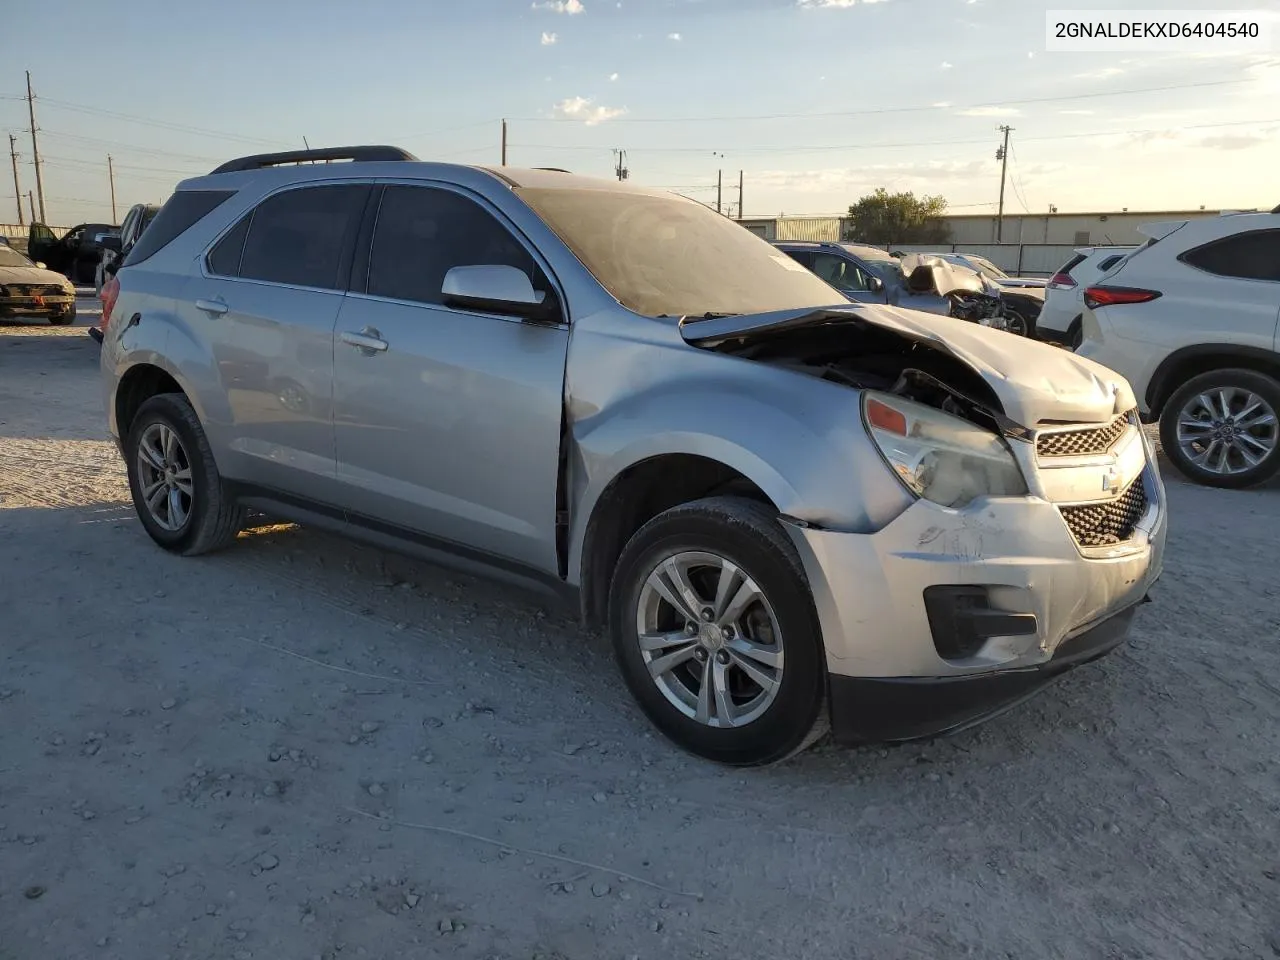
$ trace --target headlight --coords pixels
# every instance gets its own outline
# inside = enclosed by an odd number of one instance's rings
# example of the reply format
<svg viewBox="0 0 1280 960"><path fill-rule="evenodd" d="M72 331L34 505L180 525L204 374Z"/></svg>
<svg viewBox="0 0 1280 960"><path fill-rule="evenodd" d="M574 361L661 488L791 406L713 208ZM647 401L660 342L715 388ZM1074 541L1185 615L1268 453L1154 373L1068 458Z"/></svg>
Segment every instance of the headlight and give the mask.
<svg viewBox="0 0 1280 960"><path fill-rule="evenodd" d="M1026 482L1011 450L1001 437L968 422L924 405L897 396L868 391L864 395L863 408L867 429L890 467L910 490L920 497L947 507L961 507L981 496L1017 496L1027 494Z"/></svg>

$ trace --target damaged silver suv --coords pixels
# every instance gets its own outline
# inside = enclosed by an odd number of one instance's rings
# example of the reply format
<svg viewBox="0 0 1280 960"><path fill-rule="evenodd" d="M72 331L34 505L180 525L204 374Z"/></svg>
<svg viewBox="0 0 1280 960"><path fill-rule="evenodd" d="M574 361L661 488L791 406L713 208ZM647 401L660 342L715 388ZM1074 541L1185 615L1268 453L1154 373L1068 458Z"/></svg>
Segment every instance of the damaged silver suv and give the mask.
<svg viewBox="0 0 1280 960"><path fill-rule="evenodd" d="M703 206L672 195L553 171L426 164L393 147L360 147L242 158L180 185L119 270L119 292L104 306L102 368L110 430L120 443L141 525L162 548L192 556L232 543L249 508L550 588L576 601L587 623L609 628L623 680L655 725L680 746L731 765L768 763L798 752L828 728L849 741L906 739L957 729L994 713L1120 643L1160 569L1165 530L1164 491L1127 382L1103 367L1053 348L956 320L848 301L785 254Z"/></svg>

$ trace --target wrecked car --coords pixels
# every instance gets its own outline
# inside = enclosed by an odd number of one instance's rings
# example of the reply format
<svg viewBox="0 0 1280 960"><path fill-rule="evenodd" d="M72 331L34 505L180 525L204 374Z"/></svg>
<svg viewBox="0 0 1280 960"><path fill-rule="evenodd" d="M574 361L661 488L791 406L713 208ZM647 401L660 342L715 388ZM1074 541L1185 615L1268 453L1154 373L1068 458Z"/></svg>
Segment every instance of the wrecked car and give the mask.
<svg viewBox="0 0 1280 960"><path fill-rule="evenodd" d="M1038 317L1043 308L1045 293L1044 285L1013 285L971 267L965 262L934 254L905 254L900 259L906 287L917 296L940 295L948 304L947 315L1021 336L1034 336Z"/></svg>
<svg viewBox="0 0 1280 960"><path fill-rule="evenodd" d="M396 147L361 147L244 157L181 185L118 271L118 289L104 306L102 364L109 429L120 443L140 524L161 548L191 556L232 544L249 508L555 592L575 603L588 624L608 628L623 682L658 729L690 752L728 764L764 764L796 754L830 727L842 741L902 740L959 729L1011 706L1064 672L1120 645L1160 569L1166 528L1164 489L1128 383L1105 368L1051 347L914 311L833 301L833 289L733 222L675 195L553 171L424 164ZM228 366L253 343L264 355Z"/></svg>

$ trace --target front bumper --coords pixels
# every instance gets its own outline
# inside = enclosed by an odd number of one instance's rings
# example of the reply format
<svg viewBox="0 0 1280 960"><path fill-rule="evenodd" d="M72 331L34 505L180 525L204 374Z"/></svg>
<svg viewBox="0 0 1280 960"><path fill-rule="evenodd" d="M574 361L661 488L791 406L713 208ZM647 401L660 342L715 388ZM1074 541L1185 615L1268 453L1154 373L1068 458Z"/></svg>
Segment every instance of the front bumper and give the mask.
<svg viewBox="0 0 1280 960"><path fill-rule="evenodd" d="M69 312L75 304L75 295L64 295L60 296L45 296L39 304L33 297L8 297L0 298L0 318L10 318L30 316L40 317L57 316Z"/></svg>
<svg viewBox="0 0 1280 960"><path fill-rule="evenodd" d="M1153 466L1142 474L1149 506L1130 540L1106 549L1078 547L1056 505L1037 496L981 499L958 511L920 500L876 534L854 534L791 524L787 527L804 563L822 629L830 686L833 725L857 739L900 739L944 731L987 715L1028 694L1080 659L1072 652L1086 647L1119 643L1136 608L1160 574L1165 536L1164 490ZM985 616L980 643L949 645L936 610L932 622L926 596L969 588L984 598L979 618L962 609L954 622L963 625Z"/></svg>
<svg viewBox="0 0 1280 960"><path fill-rule="evenodd" d="M866 743L910 740L959 731L1016 706L1075 667L1097 660L1119 646L1125 639L1137 608L1132 606L1113 615L1060 646L1049 661L1034 667L967 676L932 678L862 678L834 675L829 677L832 736L843 743Z"/></svg>

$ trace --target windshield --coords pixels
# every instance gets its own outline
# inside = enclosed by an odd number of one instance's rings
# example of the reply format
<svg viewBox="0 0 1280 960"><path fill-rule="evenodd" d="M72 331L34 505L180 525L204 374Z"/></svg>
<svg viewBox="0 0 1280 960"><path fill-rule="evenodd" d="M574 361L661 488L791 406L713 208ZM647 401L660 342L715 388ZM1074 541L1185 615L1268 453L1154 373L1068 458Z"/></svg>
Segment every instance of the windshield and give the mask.
<svg viewBox="0 0 1280 960"><path fill-rule="evenodd" d="M734 222L697 203L673 195L662 196L598 189L555 188L520 188L517 192L563 241L608 292L626 308L646 316L700 316L706 314L744 314L796 308L828 306L843 302L843 298L806 268Z"/></svg>
<svg viewBox="0 0 1280 960"><path fill-rule="evenodd" d="M34 265L32 262L15 250L5 245L0 245L0 267L30 267Z"/></svg>
<svg viewBox="0 0 1280 960"><path fill-rule="evenodd" d="M1009 278L1006 273L990 261L984 258L970 255L969 260L980 270L995 278Z"/></svg>

